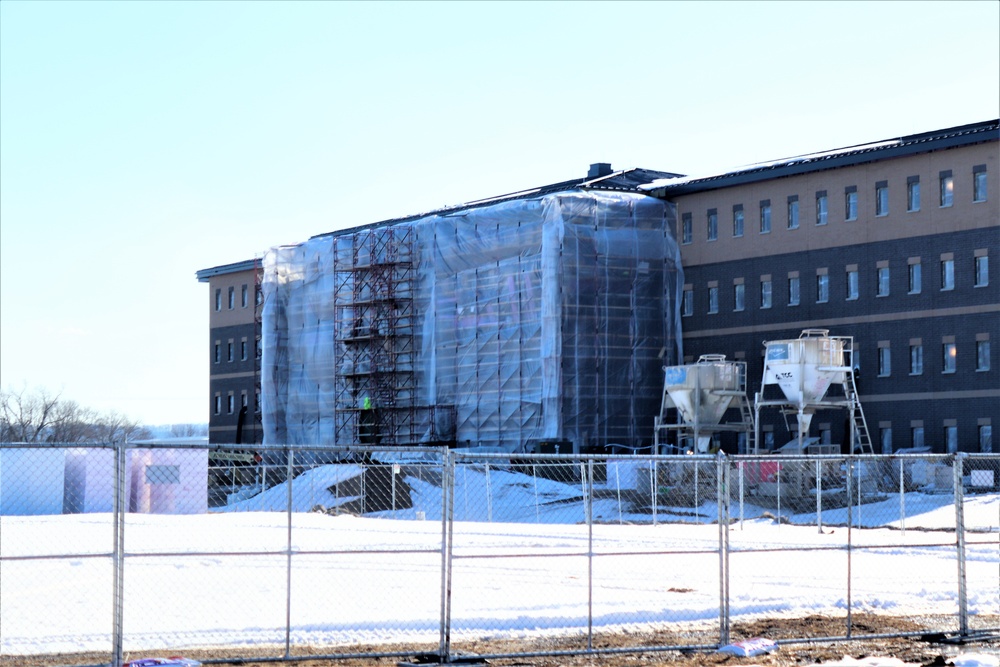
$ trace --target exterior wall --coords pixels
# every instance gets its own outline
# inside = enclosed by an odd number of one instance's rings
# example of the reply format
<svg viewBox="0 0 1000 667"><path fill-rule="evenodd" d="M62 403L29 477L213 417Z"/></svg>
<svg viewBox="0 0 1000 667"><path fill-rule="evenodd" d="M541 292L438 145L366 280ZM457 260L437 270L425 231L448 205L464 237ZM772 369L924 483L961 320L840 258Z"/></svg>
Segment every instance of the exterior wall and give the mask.
<svg viewBox="0 0 1000 667"><path fill-rule="evenodd" d="M256 279L253 268L210 276L209 281L209 323L208 360L210 368L209 415L209 443L228 444L236 442L238 420L244 393L247 398L247 413L244 423L242 441L246 443L261 443L262 439L259 416L257 370L258 335L255 310L256 304ZM233 395L233 410L229 409L229 395ZM230 288L233 294L232 309L229 302ZM232 344L232 359L228 352ZM246 303L242 300L246 289ZM220 402L217 411L216 396Z"/></svg>
<svg viewBox="0 0 1000 667"><path fill-rule="evenodd" d="M995 141L676 196L679 226L690 215L693 235L681 248L685 287L693 292L694 313L682 319L685 358L696 359L700 354L717 353L748 361L749 389L760 390L763 341L797 337L803 328L829 329L831 334L855 336L855 364L860 366L860 396L874 447L879 451L879 428L891 428L893 450L912 446L912 427L923 427L925 444L943 453L945 426L957 426L959 450L979 451L979 426L1000 423L1000 191L1000 165ZM810 436L828 424L834 444L845 439L844 414L817 413ZM987 173L987 201L973 202L973 169L985 164ZM939 205L939 173L950 169L954 186L952 206ZM773 430L778 447L791 437L780 417L761 414L766 430ZM907 180L919 177L921 194L920 211L907 212ZM845 188L858 189L857 220L845 221ZM955 372L943 372L943 343L955 342L958 357ZM990 340L990 370L976 369L977 340ZM888 188L888 213L876 216L875 186L884 181ZM910 345L918 342L923 348L923 373L910 374ZM988 284L975 286L975 256L988 256ZM797 194L799 205L799 228L787 228L787 201ZM771 202L771 232L760 233L760 200ZM744 236L733 237L733 206L744 206ZM942 288L941 262L954 261L954 288ZM827 193L827 224L817 225L816 193ZM761 308L761 280L769 275L773 287L771 308ZM920 262L922 280L919 292L909 290L909 265ZM828 275L829 295L827 302L817 302L817 274ZM718 240L707 240L708 209L717 209ZM857 268L858 298L847 298L847 269ZM889 347L890 372L878 376L879 347ZM878 269L889 269L889 294L877 295ZM788 305L789 278L799 277L800 303ZM735 283L744 283L745 307L735 311ZM718 312L709 315L709 286L718 287Z"/></svg>

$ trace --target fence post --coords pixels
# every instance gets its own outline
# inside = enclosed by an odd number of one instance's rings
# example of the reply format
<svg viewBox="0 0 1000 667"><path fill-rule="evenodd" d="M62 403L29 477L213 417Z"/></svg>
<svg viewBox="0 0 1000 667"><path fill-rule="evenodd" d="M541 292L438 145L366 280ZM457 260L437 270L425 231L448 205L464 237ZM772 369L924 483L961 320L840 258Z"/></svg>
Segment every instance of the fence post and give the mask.
<svg viewBox="0 0 1000 667"><path fill-rule="evenodd" d="M124 533L127 497L126 492L126 464L127 442L113 443L115 470L115 482L113 504L113 519L114 523L113 534L113 626L112 639L113 645L111 667L121 667L124 659L123 648L124 578Z"/></svg>
<svg viewBox="0 0 1000 667"><path fill-rule="evenodd" d="M292 575L292 538L293 500L293 473L294 457L293 450L288 449L287 453L286 472L287 502L286 510L287 514L286 559L286 617L285 640L285 659L291 658L290 645L291 605Z"/></svg>
<svg viewBox="0 0 1000 667"><path fill-rule="evenodd" d="M728 462L724 453L720 450L716 457L716 471L717 483L716 487L719 536L720 597L719 611L720 617L720 646L729 644L729 574L728 570L729 548L729 503L727 478L728 474Z"/></svg>
<svg viewBox="0 0 1000 667"><path fill-rule="evenodd" d="M852 528L854 522L853 517L852 493L854 470L854 459L852 457L846 461L846 478L847 506L848 513L847 520L847 592L846 596L847 614L847 619L846 636L850 639L852 632Z"/></svg>
<svg viewBox="0 0 1000 667"><path fill-rule="evenodd" d="M441 612L439 654L441 665L450 662L450 643L452 564L453 529L454 523L454 478L456 467L456 458L447 447L443 447L441 451L442 455L441 487L442 491L442 519Z"/></svg>
<svg viewBox="0 0 1000 667"><path fill-rule="evenodd" d="M588 621L587 648L588 652L593 651L593 564L594 556L593 539L593 459L588 459L585 469L581 466L586 475L585 485L586 497L586 519L588 527Z"/></svg>
<svg viewBox="0 0 1000 667"><path fill-rule="evenodd" d="M959 631L961 636L968 636L968 610L966 568L966 552L964 517L964 497L963 476L966 453L957 452L953 461L953 479L956 525L956 541L958 568Z"/></svg>

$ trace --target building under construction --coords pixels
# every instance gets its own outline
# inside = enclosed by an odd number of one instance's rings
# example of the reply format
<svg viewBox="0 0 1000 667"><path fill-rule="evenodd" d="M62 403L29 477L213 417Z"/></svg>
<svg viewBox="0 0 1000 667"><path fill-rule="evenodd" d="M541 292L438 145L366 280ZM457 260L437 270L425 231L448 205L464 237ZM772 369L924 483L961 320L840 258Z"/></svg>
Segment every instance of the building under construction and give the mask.
<svg viewBox="0 0 1000 667"><path fill-rule="evenodd" d="M448 444L511 452L561 447L588 452L611 444L638 449L651 443L650 426L658 412L663 367L680 359L679 302L682 282L673 204L634 191L634 186L658 175L641 170L613 173L606 168L586 180L564 183L537 191L314 237L298 245L275 248L263 258L262 395L265 443L371 445Z"/></svg>

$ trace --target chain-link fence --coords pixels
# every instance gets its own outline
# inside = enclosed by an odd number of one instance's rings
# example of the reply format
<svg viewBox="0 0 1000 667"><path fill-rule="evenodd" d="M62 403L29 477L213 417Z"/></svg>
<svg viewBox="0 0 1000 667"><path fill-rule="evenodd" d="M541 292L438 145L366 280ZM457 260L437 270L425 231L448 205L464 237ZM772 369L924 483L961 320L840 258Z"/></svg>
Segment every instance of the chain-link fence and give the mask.
<svg viewBox="0 0 1000 667"><path fill-rule="evenodd" d="M215 648L265 658L435 655L443 660L481 640L557 637L560 652L600 653L616 635L616 651L710 648L742 638L739 623L755 618L819 616L843 622L830 639L882 634L973 633L1000 629L1000 459L999 455L810 457L500 455L448 449L210 448L205 445L106 445L80 448L52 445L2 445L0 456L0 656L66 655L66 665L82 654L113 665L144 654ZM907 627L870 623L872 617L906 617Z"/></svg>

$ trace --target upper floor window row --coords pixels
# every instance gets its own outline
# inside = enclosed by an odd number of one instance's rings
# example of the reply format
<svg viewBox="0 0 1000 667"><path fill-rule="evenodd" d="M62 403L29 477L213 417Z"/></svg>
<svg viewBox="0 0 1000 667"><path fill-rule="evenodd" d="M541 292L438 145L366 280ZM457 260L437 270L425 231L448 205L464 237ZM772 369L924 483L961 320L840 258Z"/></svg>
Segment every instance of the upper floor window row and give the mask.
<svg viewBox="0 0 1000 667"><path fill-rule="evenodd" d="M953 207L955 182L952 170L943 170L938 173L938 205L942 208ZM973 166L972 174L972 201L977 203L988 201L988 177L987 164ZM923 203L920 175L906 177L906 212L919 212ZM874 217L888 216L890 212L890 182L885 180L876 182L874 188ZM844 222L859 220L859 193L857 185L844 187ZM828 191L824 190L815 191L815 225L820 226L828 224L830 216ZM766 234L771 232L772 222L772 206L770 198L759 201L758 213L759 233ZM787 199L786 226L790 231L800 226L800 201L798 195L789 195ZM735 204L732 209L732 237L737 238L744 236L746 217L743 204ZM707 240L713 241L718 239L718 209L711 208L706 210ZM691 213L682 213L682 243L689 244L693 242L693 223Z"/></svg>

